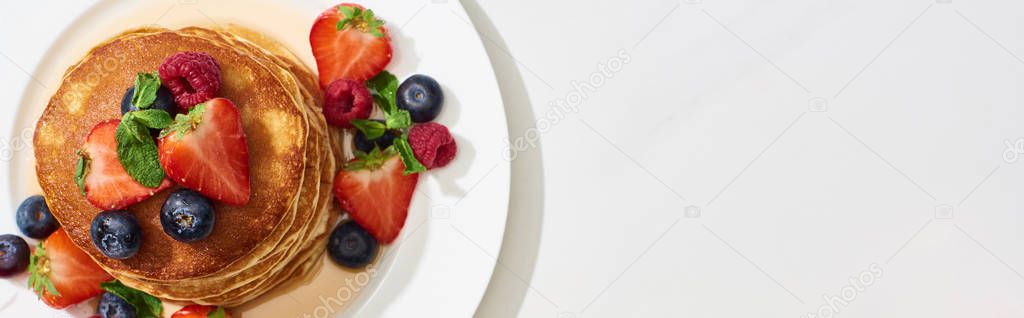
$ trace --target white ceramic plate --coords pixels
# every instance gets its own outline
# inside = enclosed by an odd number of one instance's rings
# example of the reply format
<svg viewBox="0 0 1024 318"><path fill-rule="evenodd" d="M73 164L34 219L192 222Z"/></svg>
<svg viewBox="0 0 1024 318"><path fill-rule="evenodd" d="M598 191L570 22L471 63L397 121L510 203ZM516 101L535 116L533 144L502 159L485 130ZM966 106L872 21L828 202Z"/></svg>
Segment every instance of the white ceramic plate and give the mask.
<svg viewBox="0 0 1024 318"><path fill-rule="evenodd" d="M275 293L241 309L245 318L274 317L392 316L397 317L467 317L473 315L489 282L502 241L509 198L510 166L503 156L507 134L505 113L493 70L480 39L460 4L441 0L401 1L366 0L361 2L388 22L396 55L388 69L401 79L416 73L432 75L444 86L447 106L437 121L449 126L459 145L458 158L449 166L422 176L403 235L380 261L374 273L352 282L339 281L339 269L328 261L319 276L306 286ZM0 127L12 136L2 149L9 160L7 179L0 183L0 205L9 207L10 215L0 218L0 233L19 233L13 222L13 211L23 198L40 192L36 183L30 143L34 125L66 68L101 41L124 30L150 24L171 27L235 23L266 33L284 43L312 69L316 67L308 43L308 31L315 17L336 2L326 1L247 1L166 0L135 3L124 1L101 1L76 17L54 43L21 43L17 45L49 47L31 78L4 73L4 82L17 82L26 89L20 100L15 96L2 96L5 105L20 104L13 127ZM26 275L0 281L0 317L86 316L94 311L94 301L66 311L53 311L38 301L25 287ZM347 300L348 306L342 309L335 300ZM360 290L359 296L348 299L351 291ZM23 5L43 6L56 4L34 3Z"/></svg>

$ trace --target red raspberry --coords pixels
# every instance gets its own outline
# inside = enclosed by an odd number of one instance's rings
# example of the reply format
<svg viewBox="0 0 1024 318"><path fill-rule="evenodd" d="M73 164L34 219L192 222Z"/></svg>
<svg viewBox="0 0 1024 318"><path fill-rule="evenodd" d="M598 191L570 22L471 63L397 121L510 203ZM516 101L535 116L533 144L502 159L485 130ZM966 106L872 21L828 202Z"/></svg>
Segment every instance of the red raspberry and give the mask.
<svg viewBox="0 0 1024 318"><path fill-rule="evenodd" d="M216 61L208 54L201 52L178 52L164 60L158 69L160 78L163 85L170 89L175 98L176 103L183 109L187 110L197 104L202 103L217 96L220 88L220 68Z"/></svg>
<svg viewBox="0 0 1024 318"><path fill-rule="evenodd" d="M409 135L409 142L416 158L428 169L439 168L448 165L454 158L457 152L457 145L448 128L440 124L431 122L429 123L419 124L411 128Z"/></svg>
<svg viewBox="0 0 1024 318"><path fill-rule="evenodd" d="M327 122L332 125L344 128L352 128L351 121L355 119L366 119L370 116L373 106L373 101L369 91L364 82L340 79L331 83L326 91L323 112Z"/></svg>

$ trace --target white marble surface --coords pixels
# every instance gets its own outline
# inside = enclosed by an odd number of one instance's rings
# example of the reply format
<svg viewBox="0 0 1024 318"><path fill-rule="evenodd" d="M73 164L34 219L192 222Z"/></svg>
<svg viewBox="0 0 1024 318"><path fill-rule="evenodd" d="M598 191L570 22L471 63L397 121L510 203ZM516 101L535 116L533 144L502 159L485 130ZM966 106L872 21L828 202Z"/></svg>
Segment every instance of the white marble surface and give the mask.
<svg viewBox="0 0 1024 318"><path fill-rule="evenodd" d="M1018 95L1024 70L1023 3L1016 1L882 1L722 1L512 1L484 0L463 2L484 40L501 83L512 135L538 145L522 147L513 163L513 194L505 242L491 287L477 315L484 317L584 317L661 316L710 317L830 317L1018 317L1024 314L1024 201L1024 164L1008 146L1024 136L1024 108ZM15 105L46 45L21 45L56 35L64 22L88 5L88 1L64 1L30 12L15 10L10 2L0 4L0 96L3 105ZM11 131L0 131L0 140L13 140ZM573 84L600 80L592 88Z"/></svg>
<svg viewBox="0 0 1024 318"><path fill-rule="evenodd" d="M1024 314L1024 244L1022 206L1024 163L1003 160L1004 141L1024 137L1021 98L1024 45L1021 2L1017 1L563 1L480 1L465 3L485 38L502 83L514 137L541 124L540 147L521 154L514 166L513 204L501 264L479 316L564 317L798 317L839 315L843 317L1018 317ZM623 49L633 60L594 91L559 123L546 128L553 101L575 98L573 81L585 82Z"/></svg>

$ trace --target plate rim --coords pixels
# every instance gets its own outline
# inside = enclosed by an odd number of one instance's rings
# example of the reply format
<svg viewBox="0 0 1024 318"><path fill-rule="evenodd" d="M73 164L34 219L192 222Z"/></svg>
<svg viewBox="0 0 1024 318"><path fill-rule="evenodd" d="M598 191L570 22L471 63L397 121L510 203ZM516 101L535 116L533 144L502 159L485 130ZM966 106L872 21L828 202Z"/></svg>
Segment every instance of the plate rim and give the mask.
<svg viewBox="0 0 1024 318"><path fill-rule="evenodd" d="M483 246L499 253L487 260L486 278L477 286L477 295L471 303L470 313L475 313L481 304L488 288L493 282L493 276L498 264L498 259L505 237L511 201L512 165L506 160L504 167L498 167L495 172L502 176L502 201L499 206L504 210L495 214L495 229L488 231L497 236L493 246ZM487 84L495 89L494 104L500 107L500 120L491 124L496 125L502 140L508 140L508 118L505 105L493 60L486 50L481 35L463 5L458 1L449 1L445 4L464 18L473 34L472 49L484 56L488 67L483 71L487 77ZM43 62L53 59L61 51L67 51L58 46L59 41L73 35L73 26L80 24L91 15L111 5L116 5L119 0L93 0L90 4L86 5L57 32L54 37L35 43L45 47L32 71L33 75L39 74L49 66ZM30 84L31 78L14 80L24 84L16 101L17 109L9 130L12 136L18 136L19 130L23 126L20 122L31 115L24 106L29 103L35 94L45 95L56 89L36 87ZM339 317L361 315L382 290L374 287L369 293L364 293L345 310L333 314ZM6 189L3 194L8 197L9 206L16 206L15 188L18 188L15 174L8 174ZM387 280L389 275L387 271L373 283L380 285ZM282 6L301 7L300 3L280 2ZM11 160L8 170L12 170L16 167ZM395 259L402 254L400 246ZM31 3L26 5L45 5L41 3ZM36 122L32 118L29 122Z"/></svg>

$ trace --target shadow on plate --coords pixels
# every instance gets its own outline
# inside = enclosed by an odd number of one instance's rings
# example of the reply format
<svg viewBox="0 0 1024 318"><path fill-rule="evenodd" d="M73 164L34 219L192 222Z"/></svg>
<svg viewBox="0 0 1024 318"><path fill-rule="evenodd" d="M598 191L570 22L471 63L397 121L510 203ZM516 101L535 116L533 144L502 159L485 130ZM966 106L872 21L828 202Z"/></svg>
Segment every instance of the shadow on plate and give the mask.
<svg viewBox="0 0 1024 318"><path fill-rule="evenodd" d="M498 261L488 289L476 313L480 317L516 317L528 293L537 292L531 285L538 254L542 230L544 199L543 167L540 143L534 148L518 152L512 161L511 193L508 220L506 224L505 236ZM528 129L535 128L536 120L522 76L513 60L503 50L505 43L493 23L475 0L464 0L462 4L480 35L493 66L499 83L508 121L510 137L522 136Z"/></svg>

